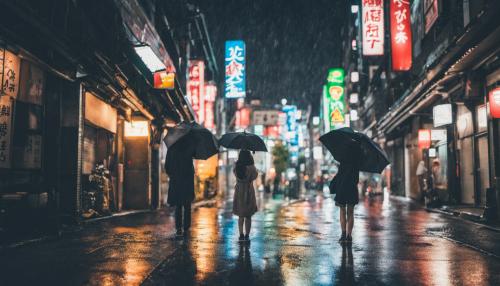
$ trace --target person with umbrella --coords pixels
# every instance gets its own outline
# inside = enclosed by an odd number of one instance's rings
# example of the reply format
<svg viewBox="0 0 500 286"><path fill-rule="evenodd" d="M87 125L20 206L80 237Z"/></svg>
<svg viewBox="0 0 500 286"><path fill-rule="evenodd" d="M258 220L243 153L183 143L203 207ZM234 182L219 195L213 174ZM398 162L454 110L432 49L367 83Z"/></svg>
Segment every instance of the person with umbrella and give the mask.
<svg viewBox="0 0 500 286"><path fill-rule="evenodd" d="M340 163L338 171L336 175L332 181L331 188L336 194L334 199L336 205L340 210L340 222L342 233L339 243L352 243L352 232L354 224L354 214L353 216L354 206L359 202L357 185L359 181L359 156L360 152L359 145L356 141L352 140L347 150L351 156L347 159L343 159Z"/></svg>
<svg viewBox="0 0 500 286"><path fill-rule="evenodd" d="M320 141L330 152L336 160L340 162L339 171L330 184L330 193L336 193L335 199L336 205L340 207L340 222L342 233L339 243L352 243L352 233L354 222L353 210L355 205L359 202L357 185L359 181L359 171L375 173L381 173L389 163L387 156L377 144L365 134L356 131L347 127L328 132L320 137Z"/></svg>
<svg viewBox="0 0 500 286"><path fill-rule="evenodd" d="M222 146L233 149L240 149L239 155L233 172L236 177L237 181L235 188L233 203L233 213L239 217L238 222L240 236L239 237L239 242L250 242L249 234L251 229L251 218L258 210L253 182L258 176L257 170L254 164L254 161L250 151L267 151L265 144L261 138L255 134L244 132L231 132L223 135L219 141Z"/></svg>
<svg viewBox="0 0 500 286"><path fill-rule="evenodd" d="M194 190L194 171L193 160L194 150L193 145L187 137L181 139L168 149L165 164L165 171L170 177L167 203L172 206L176 206L175 213L176 235L181 236L189 231L191 220L191 204L195 197Z"/></svg>
<svg viewBox="0 0 500 286"><path fill-rule="evenodd" d="M176 235L181 236L189 233L189 229L191 225L191 204L195 198L194 187L194 170L193 159L200 159L205 160L218 152L218 145L216 139L210 131L194 122L188 123L184 122L169 130L165 139L165 143L168 148L165 164L165 170L170 178L167 203L172 206L176 206L175 213Z"/></svg>
<svg viewBox="0 0 500 286"><path fill-rule="evenodd" d="M257 211L257 205L255 191L253 184L253 181L257 178L258 173L255 167L253 158L249 150L241 150L233 172L236 177L237 181L234 194L233 203L233 213L239 217L238 221L239 233L240 233L239 240L241 242L249 242L249 236L251 228L251 218Z"/></svg>

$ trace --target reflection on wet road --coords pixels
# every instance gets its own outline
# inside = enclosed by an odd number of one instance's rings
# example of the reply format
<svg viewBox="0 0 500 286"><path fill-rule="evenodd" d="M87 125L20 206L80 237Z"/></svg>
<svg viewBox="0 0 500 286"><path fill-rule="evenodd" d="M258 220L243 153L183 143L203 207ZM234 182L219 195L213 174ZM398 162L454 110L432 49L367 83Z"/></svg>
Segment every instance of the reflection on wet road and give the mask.
<svg viewBox="0 0 500 286"><path fill-rule="evenodd" d="M381 198L367 199L355 210L356 222L352 247L343 247L336 242L340 234L337 211L332 200L318 195L306 200L289 204L279 200L266 198L261 201L260 212L254 215L250 247L242 247L236 241L238 235L237 222L230 212L230 203L223 203L217 208L202 208L195 213L192 233L190 239L174 241L177 248L173 256L162 263L143 284L147 285L333 285L351 285L355 284L370 285L489 285L500 282L500 263L498 259L438 237L429 230L441 227L448 222L438 215L428 213L407 203Z"/></svg>
<svg viewBox="0 0 500 286"><path fill-rule="evenodd" d="M355 210L356 223L352 248L344 248L336 242L340 235L338 224L338 212L331 198L313 194L305 200L289 202L280 198L265 197L259 192L259 212L254 216L250 247L242 247L237 242L238 233L237 218L231 214L231 202L221 201L218 206L200 208L193 213L193 225L189 239L175 240L173 218L170 212L154 212L112 219L86 225L82 230L66 234L60 238L11 249L0 250L0 285L141 285L299 285L500 285L500 234L466 221L428 212L408 202L380 197L362 200Z"/></svg>

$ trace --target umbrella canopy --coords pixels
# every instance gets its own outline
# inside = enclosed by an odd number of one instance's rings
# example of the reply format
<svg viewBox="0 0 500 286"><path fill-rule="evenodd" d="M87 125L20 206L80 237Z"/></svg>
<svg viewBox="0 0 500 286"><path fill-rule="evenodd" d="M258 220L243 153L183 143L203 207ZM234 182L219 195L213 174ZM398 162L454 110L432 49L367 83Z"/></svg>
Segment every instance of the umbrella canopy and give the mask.
<svg viewBox="0 0 500 286"><path fill-rule="evenodd" d="M172 147L175 144L182 138L187 140L195 146L195 152L193 156L194 159L198 159L205 160L218 153L218 145L217 140L213 134L207 129L195 122L182 122L176 126L168 129L168 133L164 140L165 143L168 148Z"/></svg>
<svg viewBox="0 0 500 286"><path fill-rule="evenodd" d="M242 149L252 151L262 151L267 152L266 146L263 140L258 136L254 134L245 132L230 132L232 133L227 133L222 136L219 141L219 144L227 148L234 149Z"/></svg>
<svg viewBox="0 0 500 286"><path fill-rule="evenodd" d="M376 173L381 173L389 163L389 161L385 153L376 143L363 133L356 132L350 128L346 127L331 131L330 132L321 136L320 140L325 147L330 151L334 158L342 163L344 161L348 161L352 155L352 148L349 147L354 144L359 144L360 158L359 170L362 171Z"/></svg>

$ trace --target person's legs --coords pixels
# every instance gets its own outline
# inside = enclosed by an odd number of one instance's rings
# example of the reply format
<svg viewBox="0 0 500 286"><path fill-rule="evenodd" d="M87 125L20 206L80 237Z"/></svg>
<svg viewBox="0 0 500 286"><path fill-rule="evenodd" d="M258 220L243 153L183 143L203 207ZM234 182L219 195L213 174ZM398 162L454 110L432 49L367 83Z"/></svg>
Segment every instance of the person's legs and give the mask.
<svg viewBox="0 0 500 286"><path fill-rule="evenodd" d="M191 225L191 203L187 202L189 203L184 204L184 221L183 228L184 226L184 231L188 231Z"/></svg>
<svg viewBox="0 0 500 286"><path fill-rule="evenodd" d="M245 217L245 232L247 239L248 237L250 232L251 226L251 217Z"/></svg>
<svg viewBox="0 0 500 286"><path fill-rule="evenodd" d="M339 207L340 211L340 222L342 233L345 234L346 232L346 208L343 206L341 206Z"/></svg>
<svg viewBox="0 0 500 286"><path fill-rule="evenodd" d="M238 224L240 236L243 236L244 235L243 231L244 217L242 216L240 216L238 220Z"/></svg>
<svg viewBox="0 0 500 286"><path fill-rule="evenodd" d="M347 236L350 237L351 237L353 228L354 221L354 217L353 213L354 207L353 205L348 205L347 208Z"/></svg>
<svg viewBox="0 0 500 286"><path fill-rule="evenodd" d="M183 221L182 218L182 208L183 208L181 204L180 204L176 206L175 213L175 221L177 233L178 235L182 230Z"/></svg>

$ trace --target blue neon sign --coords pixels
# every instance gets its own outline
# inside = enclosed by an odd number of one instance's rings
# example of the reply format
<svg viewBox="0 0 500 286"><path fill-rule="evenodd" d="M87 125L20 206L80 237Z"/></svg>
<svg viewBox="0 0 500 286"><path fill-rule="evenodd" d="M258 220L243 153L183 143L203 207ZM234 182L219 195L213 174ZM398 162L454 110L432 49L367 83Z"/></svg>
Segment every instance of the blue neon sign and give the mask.
<svg viewBox="0 0 500 286"><path fill-rule="evenodd" d="M226 41L225 50L225 98L238 98L245 97L245 58L246 54L245 47L245 43L239 40L237 41Z"/></svg>

